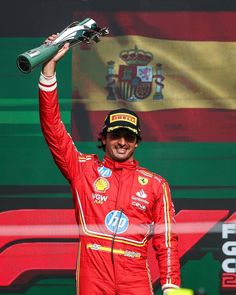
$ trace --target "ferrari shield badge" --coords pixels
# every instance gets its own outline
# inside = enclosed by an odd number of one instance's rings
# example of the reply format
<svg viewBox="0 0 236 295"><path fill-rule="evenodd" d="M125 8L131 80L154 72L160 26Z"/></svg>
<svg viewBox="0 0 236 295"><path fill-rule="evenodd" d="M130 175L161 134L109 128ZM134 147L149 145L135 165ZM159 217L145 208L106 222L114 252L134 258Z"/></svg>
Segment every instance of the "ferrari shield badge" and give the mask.
<svg viewBox="0 0 236 295"><path fill-rule="evenodd" d="M141 185L145 185L148 184L148 178L142 177L143 176L138 176L138 180Z"/></svg>

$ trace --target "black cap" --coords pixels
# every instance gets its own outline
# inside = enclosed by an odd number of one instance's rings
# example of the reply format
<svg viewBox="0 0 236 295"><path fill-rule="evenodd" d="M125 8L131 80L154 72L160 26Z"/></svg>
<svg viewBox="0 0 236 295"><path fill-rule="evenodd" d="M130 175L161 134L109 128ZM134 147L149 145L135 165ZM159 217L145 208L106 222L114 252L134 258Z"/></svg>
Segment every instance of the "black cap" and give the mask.
<svg viewBox="0 0 236 295"><path fill-rule="evenodd" d="M117 109L110 112L105 119L103 129L103 131L107 132L111 132L116 129L121 128L126 128L133 132L134 133L140 136L140 131L141 133L139 118L136 113L127 109L123 108L119 109Z"/></svg>

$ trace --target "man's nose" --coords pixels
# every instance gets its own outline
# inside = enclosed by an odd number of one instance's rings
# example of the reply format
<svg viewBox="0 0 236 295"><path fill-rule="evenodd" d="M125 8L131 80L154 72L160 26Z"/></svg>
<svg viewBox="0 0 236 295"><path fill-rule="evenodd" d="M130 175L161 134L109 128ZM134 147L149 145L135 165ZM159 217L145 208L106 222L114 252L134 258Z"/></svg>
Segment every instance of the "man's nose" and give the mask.
<svg viewBox="0 0 236 295"><path fill-rule="evenodd" d="M118 139L118 143L121 145L125 145L126 144L126 140L125 137L121 137Z"/></svg>

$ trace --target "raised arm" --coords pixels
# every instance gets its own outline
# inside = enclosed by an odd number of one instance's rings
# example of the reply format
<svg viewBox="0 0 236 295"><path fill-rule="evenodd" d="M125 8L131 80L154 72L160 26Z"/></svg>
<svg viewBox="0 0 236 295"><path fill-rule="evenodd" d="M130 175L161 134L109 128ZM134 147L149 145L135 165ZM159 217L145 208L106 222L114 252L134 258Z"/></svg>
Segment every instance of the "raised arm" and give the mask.
<svg viewBox="0 0 236 295"><path fill-rule="evenodd" d="M60 50L57 55L53 57L50 61L43 65L42 71L39 82L39 99L40 121L43 134L50 150L57 165L65 177L66 177L70 183L78 172L78 156L79 154L70 136L67 132L63 123L61 119L59 103L58 102L58 97L56 75L56 66L59 60L65 55L69 48L69 44L65 44ZM55 39L57 35L51 35L45 42L49 42L54 39Z"/></svg>

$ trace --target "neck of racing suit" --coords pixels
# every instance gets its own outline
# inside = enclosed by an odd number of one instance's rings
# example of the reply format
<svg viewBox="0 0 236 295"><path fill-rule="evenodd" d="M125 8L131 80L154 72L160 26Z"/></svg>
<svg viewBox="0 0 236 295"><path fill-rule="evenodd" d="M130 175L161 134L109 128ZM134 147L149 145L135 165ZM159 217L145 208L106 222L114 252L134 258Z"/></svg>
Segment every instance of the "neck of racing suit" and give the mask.
<svg viewBox="0 0 236 295"><path fill-rule="evenodd" d="M128 160L121 162L115 161L105 156L103 162L104 165L109 168L113 170L117 170L125 168L126 169L130 169L132 170L137 168L138 164L139 163L135 160Z"/></svg>

